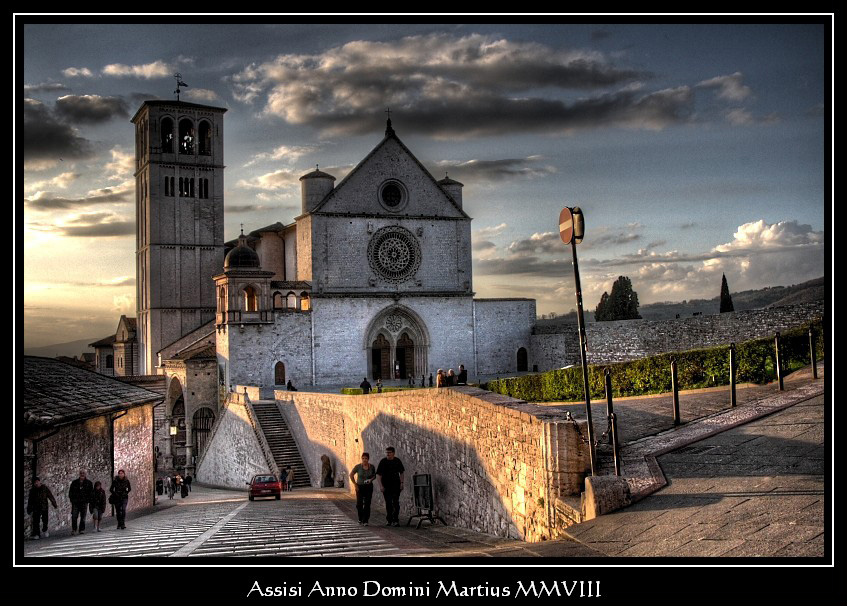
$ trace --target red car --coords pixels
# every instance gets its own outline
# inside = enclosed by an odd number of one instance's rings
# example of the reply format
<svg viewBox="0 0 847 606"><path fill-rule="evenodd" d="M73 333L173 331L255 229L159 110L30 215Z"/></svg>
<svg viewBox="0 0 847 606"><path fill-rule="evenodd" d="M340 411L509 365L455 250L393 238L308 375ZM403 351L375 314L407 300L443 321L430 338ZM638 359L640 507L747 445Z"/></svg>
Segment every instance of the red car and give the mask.
<svg viewBox="0 0 847 606"><path fill-rule="evenodd" d="M280 480L274 475L270 474L264 474L260 475L255 475L248 484L250 486L249 493L249 500L253 500L257 497L267 497L274 496L278 501L281 497L282 487Z"/></svg>

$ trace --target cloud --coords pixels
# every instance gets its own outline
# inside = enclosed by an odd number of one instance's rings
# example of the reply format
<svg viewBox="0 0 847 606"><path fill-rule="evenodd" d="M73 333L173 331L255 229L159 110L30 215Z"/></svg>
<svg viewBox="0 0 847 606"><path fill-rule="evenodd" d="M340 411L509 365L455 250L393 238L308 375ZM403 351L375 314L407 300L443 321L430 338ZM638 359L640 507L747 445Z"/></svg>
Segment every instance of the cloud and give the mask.
<svg viewBox="0 0 847 606"><path fill-rule="evenodd" d="M558 171L554 166L539 164L545 159L541 156L531 156L526 158L491 160L472 160L461 162L442 161L438 163L439 171L445 171L457 180L470 182L481 181L493 181L498 182L518 178L532 178L543 177Z"/></svg>
<svg viewBox="0 0 847 606"><path fill-rule="evenodd" d="M118 146L110 150L112 161L106 164L104 168L109 173L106 178L110 180L115 180L128 179L133 175L135 168L135 156L131 153L123 152Z"/></svg>
<svg viewBox="0 0 847 606"><path fill-rule="evenodd" d="M488 238L493 237L500 234L507 228L507 224L505 222L495 226L482 228L475 231L475 236L482 238Z"/></svg>
<svg viewBox="0 0 847 606"><path fill-rule="evenodd" d="M356 41L312 55L285 54L262 64L252 64L230 78L236 99L250 104L264 97L264 112L293 124L308 124L333 134L348 135L372 132L383 124L385 105L398 109L395 127L436 136L483 136L515 131L558 132L609 125L636 128L663 128L684 119L691 112L691 93L686 87L643 94L630 87L603 95L567 101L549 96L566 90L589 91L620 87L652 75L616 66L604 53L588 50L560 50L543 44L520 42L476 34L460 37L449 34L429 34L386 42Z"/></svg>
<svg viewBox="0 0 847 606"><path fill-rule="evenodd" d="M65 95L56 100L56 113L63 118L74 123L88 123L93 124L106 122L116 117L125 118L129 116L126 102L120 97L104 97L97 95Z"/></svg>
<svg viewBox="0 0 847 606"><path fill-rule="evenodd" d="M268 191L277 191L289 188L300 187L300 178L308 171L297 170L289 168L284 168L249 179L240 179L235 186L247 189L258 189ZM331 174L340 180L354 167L351 165L341 167L331 167L321 168L321 171Z"/></svg>
<svg viewBox="0 0 847 606"><path fill-rule="evenodd" d="M731 75L721 76L702 81L696 85L697 87L715 89L717 97L724 100L734 102L739 102L748 98L752 93L751 89L747 86L743 84L743 76L741 72L737 72Z"/></svg>
<svg viewBox="0 0 847 606"><path fill-rule="evenodd" d="M101 71L105 75L117 77L133 77L146 79L150 79L162 77L170 77L174 71L173 67L161 60L158 60L152 63L141 65L135 65L131 66L123 64L112 64L105 66Z"/></svg>
<svg viewBox="0 0 847 606"><path fill-rule="evenodd" d="M135 234L135 221L109 221L82 225L67 225L62 227L58 230L60 234L69 237L111 237L126 236Z"/></svg>
<svg viewBox="0 0 847 606"><path fill-rule="evenodd" d="M79 173L69 172L64 172L48 180L44 180L25 185L25 191L41 191L54 188L65 189L72 183L78 179L81 175Z"/></svg>
<svg viewBox="0 0 847 606"><path fill-rule="evenodd" d="M24 94L47 92L57 92L69 90L64 84L58 83L42 83L38 84L24 84Z"/></svg>
<svg viewBox="0 0 847 606"><path fill-rule="evenodd" d="M182 91L182 96L188 99L199 102L208 103L216 101L220 99L216 92L208 89L194 88L189 87Z"/></svg>
<svg viewBox="0 0 847 606"><path fill-rule="evenodd" d="M227 213L239 214L243 213L258 212L269 210L275 208L267 205L253 204L248 204L244 205L227 205L226 208Z"/></svg>
<svg viewBox="0 0 847 606"><path fill-rule="evenodd" d="M94 149L90 141L78 135L75 129L61 121L42 103L33 99L24 99L24 122L23 135L25 168L32 170L40 170L54 166L61 159L79 160L94 157Z"/></svg>
<svg viewBox="0 0 847 606"><path fill-rule="evenodd" d="M127 203L132 201L131 195L134 191L134 184L130 181L117 186L90 191L87 196L76 198L67 198L55 196L52 192L40 191L33 196L24 200L27 207L33 210L45 211L52 210L71 209L109 203Z"/></svg>
<svg viewBox="0 0 847 606"><path fill-rule="evenodd" d="M67 77L93 77L93 73L87 68L83 67L83 68L70 67L62 70L63 75Z"/></svg>
<svg viewBox="0 0 847 606"><path fill-rule="evenodd" d="M824 233L793 220L770 224L761 220L740 225L730 241L701 252L681 253L675 250L662 252L655 250L665 244L660 241L653 242L635 252L604 259L580 257L581 280L587 308L591 309L619 275L629 275L642 304L659 301L714 297L719 293L721 275L726 274L732 290L744 290L797 282L796 276L818 276L824 273ZM476 254L474 261L475 273L478 277L520 275L522 288L531 283L536 297L555 306L554 294L573 296L572 269L566 255L561 254L562 245L549 232L513 242L499 257L489 241L474 246Z"/></svg>
<svg viewBox="0 0 847 606"><path fill-rule="evenodd" d="M289 166L293 166L300 158L317 150L319 146L289 146L283 145L274 149L270 152L261 152L252 156L250 160L242 166L247 167L260 162L274 161L283 163Z"/></svg>

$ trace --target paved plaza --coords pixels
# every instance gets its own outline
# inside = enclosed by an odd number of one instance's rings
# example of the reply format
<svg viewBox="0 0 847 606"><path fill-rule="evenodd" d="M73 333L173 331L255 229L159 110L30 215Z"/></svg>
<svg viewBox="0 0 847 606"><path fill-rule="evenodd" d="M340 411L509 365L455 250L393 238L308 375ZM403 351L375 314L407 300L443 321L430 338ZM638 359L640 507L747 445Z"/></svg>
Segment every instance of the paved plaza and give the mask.
<svg viewBox="0 0 847 606"><path fill-rule="evenodd" d="M24 557L155 556L185 558L253 556L547 557L565 558L651 556L793 556L822 557L824 553L825 454L824 449L825 405L823 378L813 381L806 371L792 376L782 393L773 385L739 389L739 407L730 410L726 390L706 390L682 394L683 424L675 429L666 409L669 396L623 399L615 405L622 427L624 474L639 502L627 508L569 528L567 539L527 543L438 524L384 528L384 510L374 506L370 527L357 524L354 498L344 488L302 489L284 493L281 500L247 500L246 493L195 485L187 499L159 497L156 507L129 514L126 530L117 530L113 516L105 518L102 533L94 532L90 521L85 535L56 534L47 539L24 541ZM602 472L610 472L610 447L599 448ZM605 416L601 401L594 411L599 436ZM578 407L555 403L570 410L578 417Z"/></svg>

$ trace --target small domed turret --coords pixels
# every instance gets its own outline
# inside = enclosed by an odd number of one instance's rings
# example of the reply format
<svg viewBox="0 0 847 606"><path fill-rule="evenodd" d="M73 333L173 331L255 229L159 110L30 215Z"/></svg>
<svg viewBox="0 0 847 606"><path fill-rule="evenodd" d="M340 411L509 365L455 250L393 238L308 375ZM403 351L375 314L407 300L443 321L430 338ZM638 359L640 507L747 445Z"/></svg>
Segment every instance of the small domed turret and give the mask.
<svg viewBox="0 0 847 606"><path fill-rule="evenodd" d="M259 256L247 243L247 239L242 232L238 240L238 245L229 252L226 257L224 263L224 270L240 268L261 268Z"/></svg>
<svg viewBox="0 0 847 606"><path fill-rule="evenodd" d="M302 205L302 211L304 214L312 210L333 190L334 186L335 177L327 173L321 171L317 168L313 171L308 173L300 178L301 185Z"/></svg>
<svg viewBox="0 0 847 606"><path fill-rule="evenodd" d="M445 173L445 178L437 182L440 187L458 204L460 209L462 206L462 192L463 184L450 178Z"/></svg>

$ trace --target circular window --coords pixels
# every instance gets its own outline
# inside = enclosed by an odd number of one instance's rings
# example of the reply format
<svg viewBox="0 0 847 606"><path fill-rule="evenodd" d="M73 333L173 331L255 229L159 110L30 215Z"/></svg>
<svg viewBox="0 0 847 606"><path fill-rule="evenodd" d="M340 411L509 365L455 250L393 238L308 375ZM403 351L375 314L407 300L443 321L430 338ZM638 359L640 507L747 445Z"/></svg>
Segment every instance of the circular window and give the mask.
<svg viewBox="0 0 847 606"><path fill-rule="evenodd" d="M368 248L368 255L369 263L374 272L384 279L393 282L401 282L411 277L419 269L421 259L420 246L413 234L404 228L397 226L389 226L378 230L371 239Z"/></svg>
<svg viewBox="0 0 847 606"><path fill-rule="evenodd" d="M398 212L404 207L407 200L407 196L405 188L399 181L390 180L383 183L379 190L379 200L383 207L392 212Z"/></svg>

